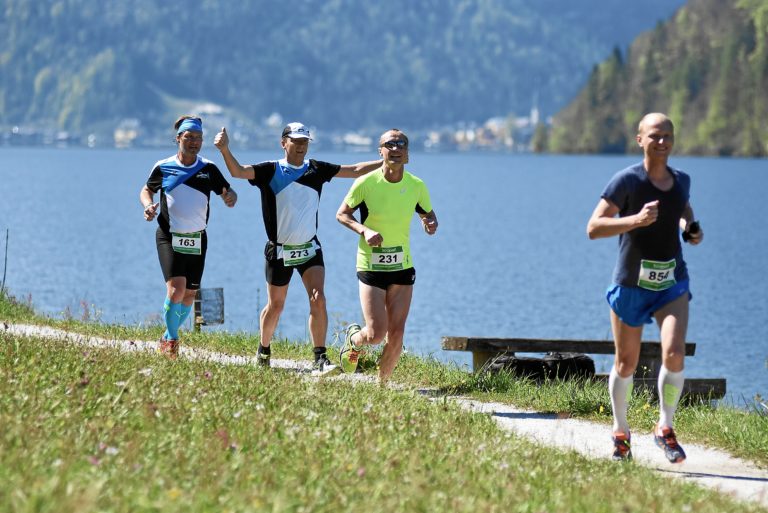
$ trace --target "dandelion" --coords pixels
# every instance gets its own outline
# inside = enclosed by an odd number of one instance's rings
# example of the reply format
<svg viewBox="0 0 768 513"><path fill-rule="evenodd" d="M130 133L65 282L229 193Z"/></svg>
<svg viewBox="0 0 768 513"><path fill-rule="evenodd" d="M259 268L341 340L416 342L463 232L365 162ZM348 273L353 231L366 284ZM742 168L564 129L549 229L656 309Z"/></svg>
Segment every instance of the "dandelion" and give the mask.
<svg viewBox="0 0 768 513"><path fill-rule="evenodd" d="M603 405L600 405L599 409L599 413L601 414L604 413L605 409Z"/></svg>
<svg viewBox="0 0 768 513"><path fill-rule="evenodd" d="M178 499L181 495L182 491L175 487L170 489L166 492L169 499L174 500Z"/></svg>

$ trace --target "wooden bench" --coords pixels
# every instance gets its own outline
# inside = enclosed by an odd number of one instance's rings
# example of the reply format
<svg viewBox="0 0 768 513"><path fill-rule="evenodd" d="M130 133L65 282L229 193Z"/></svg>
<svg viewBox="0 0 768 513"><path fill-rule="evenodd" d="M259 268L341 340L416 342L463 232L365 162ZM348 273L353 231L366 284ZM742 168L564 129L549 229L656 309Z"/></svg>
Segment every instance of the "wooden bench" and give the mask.
<svg viewBox="0 0 768 513"><path fill-rule="evenodd" d="M447 336L442 338L442 350L472 352L473 369L476 372L482 370L488 361L501 354L524 353L571 352L589 354L615 354L614 341L604 340L540 339L463 337ZM661 343L656 341L642 341L639 361L635 377L635 386L655 389L661 360ZM703 379L699 378L686 378L683 393L693 396L717 399L724 397L726 390L726 383L724 378ZM689 357L695 354L696 344L688 341L685 345L685 355ZM598 375L596 379L607 379L607 375Z"/></svg>

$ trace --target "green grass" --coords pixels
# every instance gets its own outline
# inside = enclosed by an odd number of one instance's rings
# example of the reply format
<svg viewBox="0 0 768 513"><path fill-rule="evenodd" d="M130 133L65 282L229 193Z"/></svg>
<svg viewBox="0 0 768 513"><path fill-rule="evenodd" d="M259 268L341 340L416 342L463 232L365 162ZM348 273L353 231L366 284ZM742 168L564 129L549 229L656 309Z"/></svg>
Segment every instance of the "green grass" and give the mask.
<svg viewBox="0 0 768 513"><path fill-rule="evenodd" d="M353 510L388 511L759 511L713 493L665 479L637 465L617 465L538 447L501 431L488 416L468 414L449 401L429 401L414 390L429 387L438 395L460 395L610 423L610 405L605 383L567 381L539 384L505 375L475 375L432 359L403 355L393 377L405 390L391 390L372 385L353 386L342 381L301 379L294 373L180 360L171 363L153 354L76 347L35 338L0 336L0 511L349 511ZM756 407L747 410L703 404L681 406L675 420L682 441L700 441L768 466L768 417ZM154 340L161 334L161 326L139 328L98 324L70 318L64 321L37 317L29 302L0 297L0 321L47 324L86 334L123 339ZM184 344L235 354L255 354L258 336L218 333L185 333ZM649 394L636 392L630 406L630 423L637 432L651 428L658 412ZM283 342L274 343L273 357L310 359L309 344ZM376 374L376 352L360 359L365 373Z"/></svg>
<svg viewBox="0 0 768 513"><path fill-rule="evenodd" d="M756 507L734 503L719 494L664 478L638 465L619 465L543 448L501 431L487 415L466 413L449 401L431 401L409 390L393 390L373 385L353 385L343 381L303 379L291 372L181 360L171 362L151 353L128 354L109 349L84 348L41 339L4 336L0 348L0 484L0 510L12 512L113 511L509 511L532 512L760 511Z"/></svg>

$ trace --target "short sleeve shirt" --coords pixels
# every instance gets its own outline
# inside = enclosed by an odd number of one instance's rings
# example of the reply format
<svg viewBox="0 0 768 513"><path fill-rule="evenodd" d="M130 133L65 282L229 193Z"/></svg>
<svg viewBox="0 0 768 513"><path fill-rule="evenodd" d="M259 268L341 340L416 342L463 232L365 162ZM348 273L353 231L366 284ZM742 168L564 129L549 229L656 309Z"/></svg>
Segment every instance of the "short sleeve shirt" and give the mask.
<svg viewBox="0 0 768 513"><path fill-rule="evenodd" d="M300 166L292 166L284 159L252 165L256 176L248 182L260 189L261 194L263 219L268 239L274 243L283 244L301 244L311 241L319 248L319 243L316 238L319 203L323 185L331 180L340 170L341 166L311 159L306 161Z"/></svg>
<svg viewBox="0 0 768 513"><path fill-rule="evenodd" d="M345 204L351 208L360 210L361 223L380 234L383 239L382 248L402 248L403 256L402 270L413 267L409 241L411 220L415 211L422 215L432 211L432 205L427 188L423 181L410 173L405 172L401 181L393 183L386 180L382 171L375 171L356 179L344 199ZM373 249L367 243L364 237L359 236L356 267L358 271L389 270L376 268L372 259Z"/></svg>
<svg viewBox="0 0 768 513"><path fill-rule="evenodd" d="M201 231L206 228L209 216L210 192L221 194L224 188L231 187L213 162L198 156L196 162L190 166L184 166L175 155L155 163L146 184L153 193L161 191L160 201L161 205L158 223L161 229L166 232L183 233L191 233Z"/></svg>
<svg viewBox="0 0 768 513"><path fill-rule="evenodd" d="M620 217L630 216L640 212L644 204L659 200L659 218L649 226L634 229L619 236L619 253L613 277L614 283L624 286L637 287L642 260L665 262L675 259L675 280L679 282L688 278L687 268L682 255L679 222L689 201L690 177L686 173L667 167L674 180L672 188L667 191L659 190L648 178L642 162L616 173L609 182L601 196L618 207Z"/></svg>

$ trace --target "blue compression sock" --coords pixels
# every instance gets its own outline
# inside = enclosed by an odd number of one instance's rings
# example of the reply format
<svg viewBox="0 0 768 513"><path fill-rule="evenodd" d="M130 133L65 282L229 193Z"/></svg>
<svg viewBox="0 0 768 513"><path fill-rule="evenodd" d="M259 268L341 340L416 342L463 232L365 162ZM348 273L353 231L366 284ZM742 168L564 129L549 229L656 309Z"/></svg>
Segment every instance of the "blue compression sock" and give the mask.
<svg viewBox="0 0 768 513"><path fill-rule="evenodd" d="M167 298L164 305L164 318L166 326L166 331L164 335L165 339L172 339L177 340L178 338L179 318L180 308L183 307L182 303L172 303L169 297Z"/></svg>
<svg viewBox="0 0 768 513"><path fill-rule="evenodd" d="M179 327L183 326L189 315L194 305L185 305L182 303L179 310Z"/></svg>

